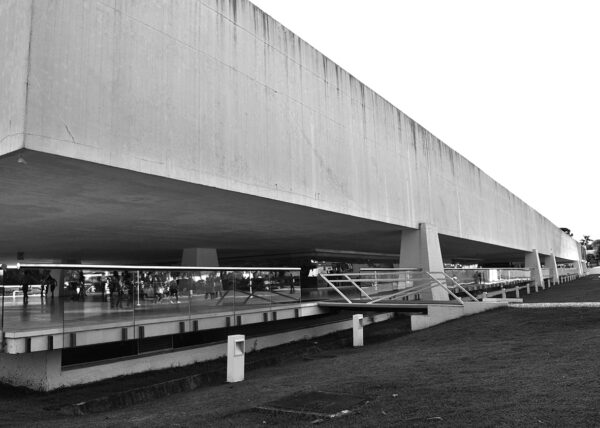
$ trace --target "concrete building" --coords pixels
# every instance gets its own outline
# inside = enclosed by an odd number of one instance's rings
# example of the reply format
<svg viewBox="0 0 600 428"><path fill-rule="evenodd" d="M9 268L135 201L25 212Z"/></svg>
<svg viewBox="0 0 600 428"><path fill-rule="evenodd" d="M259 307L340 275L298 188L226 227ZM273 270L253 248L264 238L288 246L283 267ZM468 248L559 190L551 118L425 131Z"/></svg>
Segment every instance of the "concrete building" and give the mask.
<svg viewBox="0 0 600 428"><path fill-rule="evenodd" d="M20 261L152 263L216 266L245 262L300 266L318 257L351 260L387 260L408 267L443 270L443 262L520 263L540 271L542 263L554 269L557 263L574 263L581 268L579 244L544 217L361 82L246 0L203 0L139 2L128 0L4 0L0 5L0 161L0 261L11 264Z"/></svg>

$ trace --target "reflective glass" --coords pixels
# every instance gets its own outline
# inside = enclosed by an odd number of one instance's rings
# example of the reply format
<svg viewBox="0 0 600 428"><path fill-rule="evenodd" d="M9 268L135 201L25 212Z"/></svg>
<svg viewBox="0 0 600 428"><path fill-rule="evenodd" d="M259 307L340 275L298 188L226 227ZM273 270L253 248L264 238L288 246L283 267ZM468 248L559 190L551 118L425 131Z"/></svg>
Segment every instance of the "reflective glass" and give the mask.
<svg viewBox="0 0 600 428"><path fill-rule="evenodd" d="M55 284L49 271L34 269L21 270L9 269L3 279L2 293L1 297L0 322L2 330L15 332L31 330L36 331L58 329L62 328L62 308L59 300L50 298L51 294L46 291L52 288L49 284Z"/></svg>
<svg viewBox="0 0 600 428"><path fill-rule="evenodd" d="M77 335L79 331L93 330L96 325L109 323L113 328L128 328L127 338L133 338L133 333L130 328L134 326L134 303L133 299L134 277L130 271L64 270L61 275L60 292L60 300L63 310L63 339L65 347L73 347L82 345L77 340ZM116 339L123 337L122 331L114 334Z"/></svg>

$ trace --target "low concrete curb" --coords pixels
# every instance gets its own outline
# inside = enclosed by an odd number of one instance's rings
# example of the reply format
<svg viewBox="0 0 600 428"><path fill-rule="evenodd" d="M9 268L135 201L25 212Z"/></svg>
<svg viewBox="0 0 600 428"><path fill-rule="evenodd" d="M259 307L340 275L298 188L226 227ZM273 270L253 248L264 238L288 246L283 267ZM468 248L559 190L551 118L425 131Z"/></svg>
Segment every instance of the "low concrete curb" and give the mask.
<svg viewBox="0 0 600 428"><path fill-rule="evenodd" d="M546 303L509 303L509 307L514 308L528 309L545 308L600 308L600 302L550 302Z"/></svg>

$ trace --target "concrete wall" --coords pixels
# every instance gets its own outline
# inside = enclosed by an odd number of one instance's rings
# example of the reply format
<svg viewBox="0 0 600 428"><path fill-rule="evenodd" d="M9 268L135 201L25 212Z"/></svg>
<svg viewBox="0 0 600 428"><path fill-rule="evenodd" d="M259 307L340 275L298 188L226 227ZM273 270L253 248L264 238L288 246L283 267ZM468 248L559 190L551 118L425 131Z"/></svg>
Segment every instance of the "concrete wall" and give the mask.
<svg viewBox="0 0 600 428"><path fill-rule="evenodd" d="M57 387L56 380L60 378L61 372L61 350L57 350L15 355L0 353L0 382L16 386L24 386L31 389L46 391Z"/></svg>
<svg viewBox="0 0 600 428"><path fill-rule="evenodd" d="M0 66L0 156L23 147L25 123L25 115L29 45L31 24L31 1L23 0L3 0L0 4L0 51L3 57Z"/></svg>
<svg viewBox="0 0 600 428"><path fill-rule="evenodd" d="M535 247L542 253L568 259L577 259L577 245L550 222L389 103L246 0L208 0L102 1L34 0L26 148L99 163L414 228L421 222L437 225L439 233L528 251Z"/></svg>

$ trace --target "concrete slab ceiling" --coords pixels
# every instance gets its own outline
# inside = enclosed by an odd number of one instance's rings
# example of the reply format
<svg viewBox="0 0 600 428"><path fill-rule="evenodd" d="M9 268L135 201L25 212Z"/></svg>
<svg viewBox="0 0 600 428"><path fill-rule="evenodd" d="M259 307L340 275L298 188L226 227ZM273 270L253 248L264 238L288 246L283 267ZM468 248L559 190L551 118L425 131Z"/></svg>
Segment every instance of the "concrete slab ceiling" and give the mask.
<svg viewBox="0 0 600 428"><path fill-rule="evenodd" d="M331 259L337 254L344 260L353 259L353 253L377 253L383 258L399 254L402 227L200 185L193 184L33 151L22 151L21 156L27 163L19 163L17 152L0 157L0 182L2 186L0 201L0 261L16 262L17 252L24 252L25 261L143 262L177 262L183 248L196 247L218 248L220 258L239 261L245 257L259 265L262 257L274 261L294 262L303 257L325 254ZM523 252L462 239L440 235L443 257L482 260L522 260Z"/></svg>

